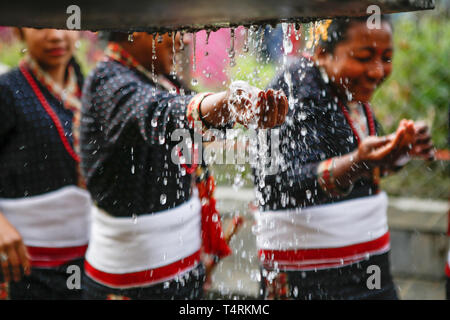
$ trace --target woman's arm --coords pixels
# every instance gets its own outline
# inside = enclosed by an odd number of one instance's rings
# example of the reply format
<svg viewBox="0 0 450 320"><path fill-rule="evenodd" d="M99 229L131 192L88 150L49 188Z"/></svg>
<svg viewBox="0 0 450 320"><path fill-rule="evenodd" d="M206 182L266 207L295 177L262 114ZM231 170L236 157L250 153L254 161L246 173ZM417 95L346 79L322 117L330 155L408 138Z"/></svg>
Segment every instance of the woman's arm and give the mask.
<svg viewBox="0 0 450 320"><path fill-rule="evenodd" d="M186 119L188 123L199 120L213 127L221 127L232 122L237 122L246 124L258 118L258 126L265 128L279 124L284 121L288 108L286 96L281 91L274 94L273 90L262 91L254 87L249 86L229 89L225 91L217 93L200 94L193 96L185 96L173 95L161 90L155 90L149 85L139 84L132 78L123 77L120 82L113 78L108 80L106 86L114 95L98 106L87 106L91 109L90 113L99 115L97 119L103 128L103 132L112 143L120 138L134 140L139 134L145 142L158 144L159 139L162 135L167 139L172 131L179 128L186 128ZM103 97L97 90L97 83L94 84L91 89L92 100L99 100Z"/></svg>

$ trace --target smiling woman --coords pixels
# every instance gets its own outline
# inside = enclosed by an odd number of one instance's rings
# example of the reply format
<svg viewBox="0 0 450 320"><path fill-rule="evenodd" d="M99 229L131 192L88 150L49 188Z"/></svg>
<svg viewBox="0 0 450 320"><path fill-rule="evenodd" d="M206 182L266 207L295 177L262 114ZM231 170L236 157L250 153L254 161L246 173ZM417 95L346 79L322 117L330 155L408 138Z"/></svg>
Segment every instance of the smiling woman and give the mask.
<svg viewBox="0 0 450 320"><path fill-rule="evenodd" d="M380 29L368 29L365 18L333 20L318 45L312 57L301 57L276 78L271 86L288 91L284 73L291 73L293 95L297 102L288 114L287 120L280 128L281 148L286 165L278 176L256 176L255 184L259 187L260 211L256 213L257 226L256 231L259 253L262 263L262 292L264 298L325 299L396 299L397 295L390 272L389 261L390 238L386 215L388 199L379 186L380 176L400 169L406 156L434 157L427 127L417 122L402 121L395 134L379 137L381 131L369 102L375 90L391 72L392 42L392 29L389 22L383 17ZM380 287L372 290L367 285L369 280L368 267L378 265L381 271Z"/></svg>
<svg viewBox="0 0 450 320"><path fill-rule="evenodd" d="M366 24L366 18L361 19L355 19L350 22L344 20L331 24L327 32L329 36L326 41L321 37L320 44L316 51L317 60L321 67L324 68L334 85L340 94L344 94L351 95L354 101L368 102L371 98L377 86L383 82L390 74L392 70L392 65L391 63L393 51L392 34L392 26L388 19L383 17L380 29L369 29Z"/></svg>

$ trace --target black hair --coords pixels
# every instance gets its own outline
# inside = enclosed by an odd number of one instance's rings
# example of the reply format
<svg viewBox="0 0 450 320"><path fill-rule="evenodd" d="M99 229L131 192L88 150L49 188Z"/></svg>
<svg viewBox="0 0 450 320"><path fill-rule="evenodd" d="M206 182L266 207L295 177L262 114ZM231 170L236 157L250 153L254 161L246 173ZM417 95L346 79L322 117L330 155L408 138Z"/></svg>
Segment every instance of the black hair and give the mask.
<svg viewBox="0 0 450 320"><path fill-rule="evenodd" d="M335 48L337 44L345 40L347 36L347 32L351 25L355 23L366 23L368 18L369 17L363 16L364 17L342 18L337 18L333 19L327 30L327 40L323 40L320 36L318 45L326 52L333 53ZM392 23L390 17L386 15L381 15L381 22L386 22L390 25L392 30Z"/></svg>

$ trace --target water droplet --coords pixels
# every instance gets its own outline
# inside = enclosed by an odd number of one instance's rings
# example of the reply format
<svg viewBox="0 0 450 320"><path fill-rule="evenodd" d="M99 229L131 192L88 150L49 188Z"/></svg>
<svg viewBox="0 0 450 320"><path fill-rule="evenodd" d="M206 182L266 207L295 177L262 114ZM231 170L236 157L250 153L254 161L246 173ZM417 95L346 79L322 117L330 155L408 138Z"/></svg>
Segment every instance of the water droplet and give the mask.
<svg viewBox="0 0 450 320"><path fill-rule="evenodd" d="M167 198L165 194L161 194L160 197L160 202L163 206L166 202Z"/></svg>
<svg viewBox="0 0 450 320"><path fill-rule="evenodd" d="M291 33L289 32L291 31L290 24L288 23L282 23L283 37L283 46L284 54L287 55L291 53L293 48L293 46L292 42L290 38Z"/></svg>
<svg viewBox="0 0 450 320"><path fill-rule="evenodd" d="M298 296L298 288L296 285L293 290L293 296L296 297Z"/></svg>
<svg viewBox="0 0 450 320"><path fill-rule="evenodd" d="M249 46L248 42L249 30L248 28L245 28L244 37L244 42L243 46L242 51L246 53L249 51Z"/></svg>
<svg viewBox="0 0 450 320"><path fill-rule="evenodd" d="M304 127L302 127L301 130L301 132L300 132L302 136L305 136L307 133L307 129Z"/></svg>
<svg viewBox="0 0 450 320"><path fill-rule="evenodd" d="M308 190L310 189L306 190L306 196L308 200L311 199L312 194L310 190Z"/></svg>

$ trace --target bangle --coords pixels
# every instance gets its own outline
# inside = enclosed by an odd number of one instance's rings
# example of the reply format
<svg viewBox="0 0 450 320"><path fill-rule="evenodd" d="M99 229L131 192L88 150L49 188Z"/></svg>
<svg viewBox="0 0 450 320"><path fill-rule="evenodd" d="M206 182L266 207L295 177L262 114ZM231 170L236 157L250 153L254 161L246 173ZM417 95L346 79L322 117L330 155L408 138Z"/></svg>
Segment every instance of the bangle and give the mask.
<svg viewBox="0 0 450 320"><path fill-rule="evenodd" d="M199 110L201 102L208 96L214 94L210 92L205 92L207 93L200 93L194 96L189 103L187 109L187 118L189 125L191 128L195 128L195 122L197 121L201 121L202 125L202 134L204 130L203 125L207 126L207 123L203 121L200 115L200 110Z"/></svg>
<svg viewBox="0 0 450 320"><path fill-rule="evenodd" d="M330 158L320 163L318 169L318 174L319 184L322 188L322 189L328 193L332 196L345 196L351 193L353 189L353 183L346 189L344 189L338 185L336 180L333 175L333 171L335 164L335 158Z"/></svg>

